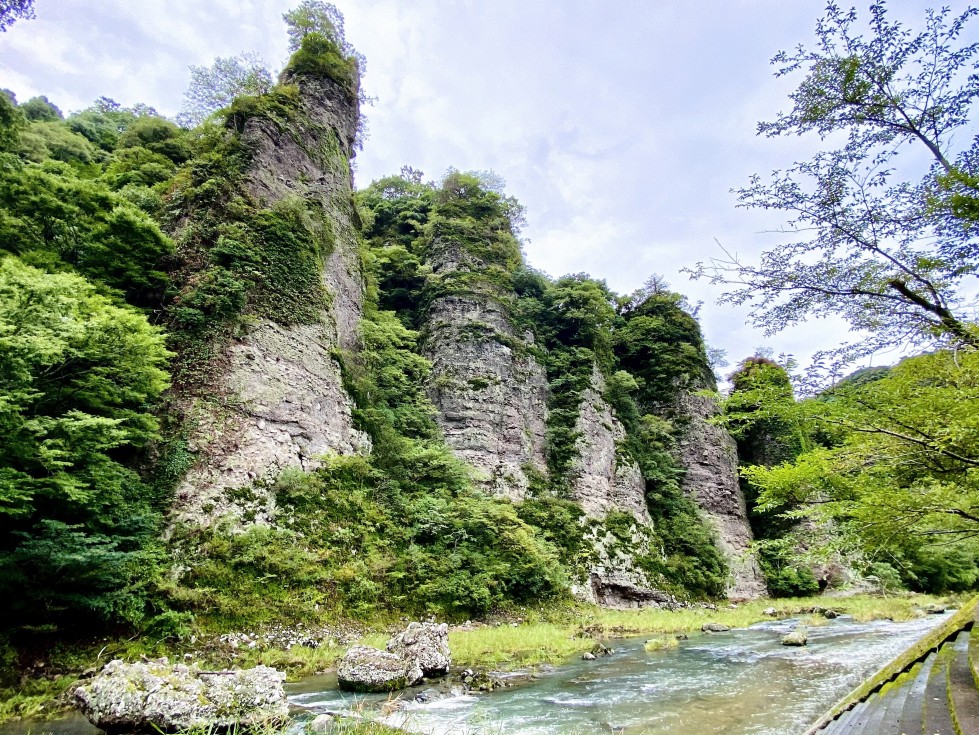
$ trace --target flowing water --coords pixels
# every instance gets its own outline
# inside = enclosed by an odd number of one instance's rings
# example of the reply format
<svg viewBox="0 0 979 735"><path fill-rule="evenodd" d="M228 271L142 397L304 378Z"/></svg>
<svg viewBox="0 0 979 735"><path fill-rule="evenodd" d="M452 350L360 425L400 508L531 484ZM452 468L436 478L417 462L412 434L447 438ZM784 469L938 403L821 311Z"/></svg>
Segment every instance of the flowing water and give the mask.
<svg viewBox="0 0 979 735"><path fill-rule="evenodd" d="M692 636L675 650L645 653L643 639L616 641L614 655L589 662L575 660L523 685L476 696L460 693L426 702L410 700L418 690L409 690L396 712L386 718L387 723L428 735L560 735L610 733L625 735L743 735L796 735L843 696L938 623L945 616L934 616L907 623L878 622L857 623L845 616L809 630L809 645L803 648L781 647L780 638L798 622L793 620L772 621L728 633ZM355 710L380 704L386 697L349 695L335 689L335 681L320 677L289 686L293 703L319 711Z"/></svg>
<svg viewBox="0 0 979 735"><path fill-rule="evenodd" d="M641 735L798 735L805 727L870 674L906 648L946 617L937 615L907 623L878 622L858 623L844 617L810 629L809 645L803 648L781 647L779 639L796 625L794 620L773 621L726 633L692 636L675 650L645 653L642 638L616 641L614 655L589 662L576 660L546 672L534 680L477 697L459 692L446 696L436 695L427 703L413 700L422 690L410 688L385 721L425 735L593 735L599 733ZM351 696L336 689L336 676L322 676L287 685L291 702L308 712L374 710L391 698L380 695ZM62 720L12 723L0 727L0 735L92 735L99 732L77 713ZM291 731L302 733L301 721Z"/></svg>

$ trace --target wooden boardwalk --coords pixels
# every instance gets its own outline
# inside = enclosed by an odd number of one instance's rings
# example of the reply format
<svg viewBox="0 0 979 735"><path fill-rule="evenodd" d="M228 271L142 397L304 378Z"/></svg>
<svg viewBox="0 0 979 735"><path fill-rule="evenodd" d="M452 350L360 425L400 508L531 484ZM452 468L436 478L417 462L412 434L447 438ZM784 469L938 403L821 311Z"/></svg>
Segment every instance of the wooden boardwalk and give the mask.
<svg viewBox="0 0 979 735"><path fill-rule="evenodd" d="M806 731L805 735L979 735L979 626L975 626L978 597L963 608L839 703Z"/></svg>

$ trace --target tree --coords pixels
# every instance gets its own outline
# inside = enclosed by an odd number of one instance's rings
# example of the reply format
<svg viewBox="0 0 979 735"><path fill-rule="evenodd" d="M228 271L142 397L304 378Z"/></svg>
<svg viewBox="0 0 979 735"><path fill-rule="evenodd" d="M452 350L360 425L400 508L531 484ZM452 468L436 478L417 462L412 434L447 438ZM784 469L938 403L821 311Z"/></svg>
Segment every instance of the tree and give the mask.
<svg viewBox="0 0 979 735"><path fill-rule="evenodd" d="M787 421L801 418L820 435L794 459L770 467L758 466L743 468L742 475L760 489L759 509L772 512L787 506L797 508L795 515L829 519L871 558L882 557L905 563L912 558L911 577L918 576L917 566L947 553L946 546L973 559L979 534L979 357L979 351L967 350L957 353L947 350L906 359L885 374L859 375L821 396L794 405L783 401ZM763 418L770 423L779 410L770 404Z"/></svg>
<svg viewBox="0 0 979 735"><path fill-rule="evenodd" d="M956 17L947 9L926 11L924 29L916 33L889 19L884 1L870 7L870 36L857 34L855 11L844 12L833 2L817 26L817 46L777 54L777 75L806 74L792 96L792 110L757 127L766 137L816 132L824 142L842 140L842 145L775 173L768 181L757 175L738 193L740 206L783 211L792 217L783 231L794 238L762 254L759 265L749 264L730 254L698 265L692 274L734 287L721 302L752 305L751 318L770 333L813 316L839 315L870 337L837 351L842 358L868 354L888 345L921 346L938 343L979 344L979 334L968 316L972 303L959 292L963 281L977 276L979 253L974 235L979 212L979 145L973 139L964 150L957 148L979 90L979 75L974 74L979 44L960 44L964 28L979 11L970 9Z"/></svg>
<svg viewBox="0 0 979 735"><path fill-rule="evenodd" d="M14 23L18 20L24 20L33 19L35 16L33 8L34 0L0 0L0 32L4 32Z"/></svg>
<svg viewBox="0 0 979 735"><path fill-rule="evenodd" d="M0 258L0 431L5 439L0 444L0 592L9 603L0 614L0 624L30 621L36 624L62 621L64 613L88 612L104 619L137 619L143 610L131 586L148 571L143 550L158 517L137 474L125 466L126 453L156 437L158 421L148 408L168 385L164 336L140 311L115 303L82 277L68 273L50 274L23 264L17 257Z"/></svg>
<svg viewBox="0 0 979 735"><path fill-rule="evenodd" d="M258 53L248 52L235 57L217 58L211 66L190 66L191 78L190 84L184 95L184 105L179 120L190 126L197 126L212 113L231 104L235 97L243 95L259 95L269 92L273 84L272 76Z"/></svg>
<svg viewBox="0 0 979 735"><path fill-rule="evenodd" d="M317 0L303 0L297 7L283 14L282 18L287 26L290 53L300 50L303 38L312 33L320 34L335 44L345 56L354 56L358 58L359 65L363 74L362 63L363 59L345 39L344 17L334 4Z"/></svg>

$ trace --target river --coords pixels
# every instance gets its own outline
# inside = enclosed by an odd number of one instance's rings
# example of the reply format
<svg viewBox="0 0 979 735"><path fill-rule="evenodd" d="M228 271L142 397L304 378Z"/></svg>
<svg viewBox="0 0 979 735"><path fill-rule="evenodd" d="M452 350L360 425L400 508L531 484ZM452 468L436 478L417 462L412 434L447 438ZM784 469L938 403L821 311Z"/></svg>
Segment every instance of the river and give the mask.
<svg viewBox="0 0 979 735"><path fill-rule="evenodd" d="M460 693L434 697L428 702L414 701L422 688L409 689L386 722L423 735L595 735L602 732L624 735L796 735L840 698L946 617L937 615L905 623L882 621L859 623L845 616L810 629L809 644L803 648L782 647L779 639L795 626L796 620L772 621L725 633L692 635L674 650L646 653L642 637L612 642L616 653L591 662L575 659L510 688L476 696ZM291 703L308 711L375 710L394 697L379 695L351 695L337 690L335 676L325 675L286 685ZM59 720L10 723L0 727L0 735L93 735L98 732L79 713ZM302 733L303 715L289 732Z"/></svg>
<svg viewBox="0 0 979 735"><path fill-rule="evenodd" d="M614 641L615 654L593 661L574 660L521 685L477 696L460 694L422 703L411 699L417 690L408 690L404 704L384 721L424 735L592 735L598 733L618 733L622 735L745 735L796 735L834 703L943 619L938 615L906 623L883 621L859 623L845 616L810 629L809 644L803 648L781 647L780 640L798 621L782 619L720 634L692 635L675 650L646 653L643 638ZM289 686L292 702L316 710L371 709L388 698L350 695L335 689L335 679L320 677Z"/></svg>

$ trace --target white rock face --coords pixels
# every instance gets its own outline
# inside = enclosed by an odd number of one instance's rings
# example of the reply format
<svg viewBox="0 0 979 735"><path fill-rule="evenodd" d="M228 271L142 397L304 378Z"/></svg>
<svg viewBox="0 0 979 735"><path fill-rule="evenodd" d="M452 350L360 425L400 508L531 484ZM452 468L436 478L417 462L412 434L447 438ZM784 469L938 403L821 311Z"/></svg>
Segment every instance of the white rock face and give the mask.
<svg viewBox="0 0 979 735"><path fill-rule="evenodd" d="M447 674L451 663L451 655L448 642L448 624L410 622L406 630L388 640L386 650L405 660L416 660L425 677L435 677Z"/></svg>
<svg viewBox="0 0 979 735"><path fill-rule="evenodd" d="M287 718L289 709L283 686L285 675L272 668L260 666L253 669L212 672L199 670L196 666L170 665L166 659L129 664L119 660L111 661L91 682L79 687L75 693L76 701L83 712L96 727L108 730L131 732L172 732L198 728L220 730L236 726L246 728L282 722Z"/></svg>
<svg viewBox="0 0 979 735"><path fill-rule="evenodd" d="M604 380L597 367L593 371L591 388L584 390L575 429L579 436L575 448L578 455L570 470L572 497L590 518L603 518L611 509L631 514L640 525L652 525L645 498L645 481L638 466L617 452L617 443L625 439L626 431L602 396L605 386Z"/></svg>
<svg viewBox="0 0 979 735"><path fill-rule="evenodd" d="M546 473L547 380L544 370L527 350L530 342L515 333L500 303L492 294L475 292L467 295L447 295L434 300L427 313L423 354L433 363L429 382L429 395L438 412L436 417L448 445L454 453L473 467L476 484L492 494L518 500L524 498L530 481L525 470L528 466L541 473ZM454 271L478 269L482 265L451 242L435 242L430 259L434 276L441 277Z"/></svg>
<svg viewBox="0 0 979 735"><path fill-rule="evenodd" d="M267 207L290 196L320 203L335 246L323 265L322 282L331 303L317 323L285 326L264 318L258 319L213 362L217 374L213 384L198 395L181 398L191 431L188 444L198 459L177 488L172 520L205 525L220 517L230 517L239 524L270 522L274 514L274 498L254 481L274 478L284 468L314 469L320 455L370 452L370 438L353 428L350 398L343 389L339 367L331 353L338 348L350 351L357 345L357 328L363 313L364 282L360 269L349 163L358 114L357 102L331 81L300 78L301 108L295 137L266 120L253 118L247 122L241 139L254 154L244 179L247 190L256 206ZM337 151L331 160L315 153L321 147Z"/></svg>
<svg viewBox="0 0 979 735"><path fill-rule="evenodd" d="M715 530L719 546L730 568L727 596L732 599L751 599L766 595L767 591L756 556L748 550L753 536L748 522L745 501L738 482L736 443L723 428L708 423L708 419L717 414L716 404L708 397L685 394L680 399L680 412L689 418L679 449L679 458L686 472L682 482L682 490L695 501Z"/></svg>

